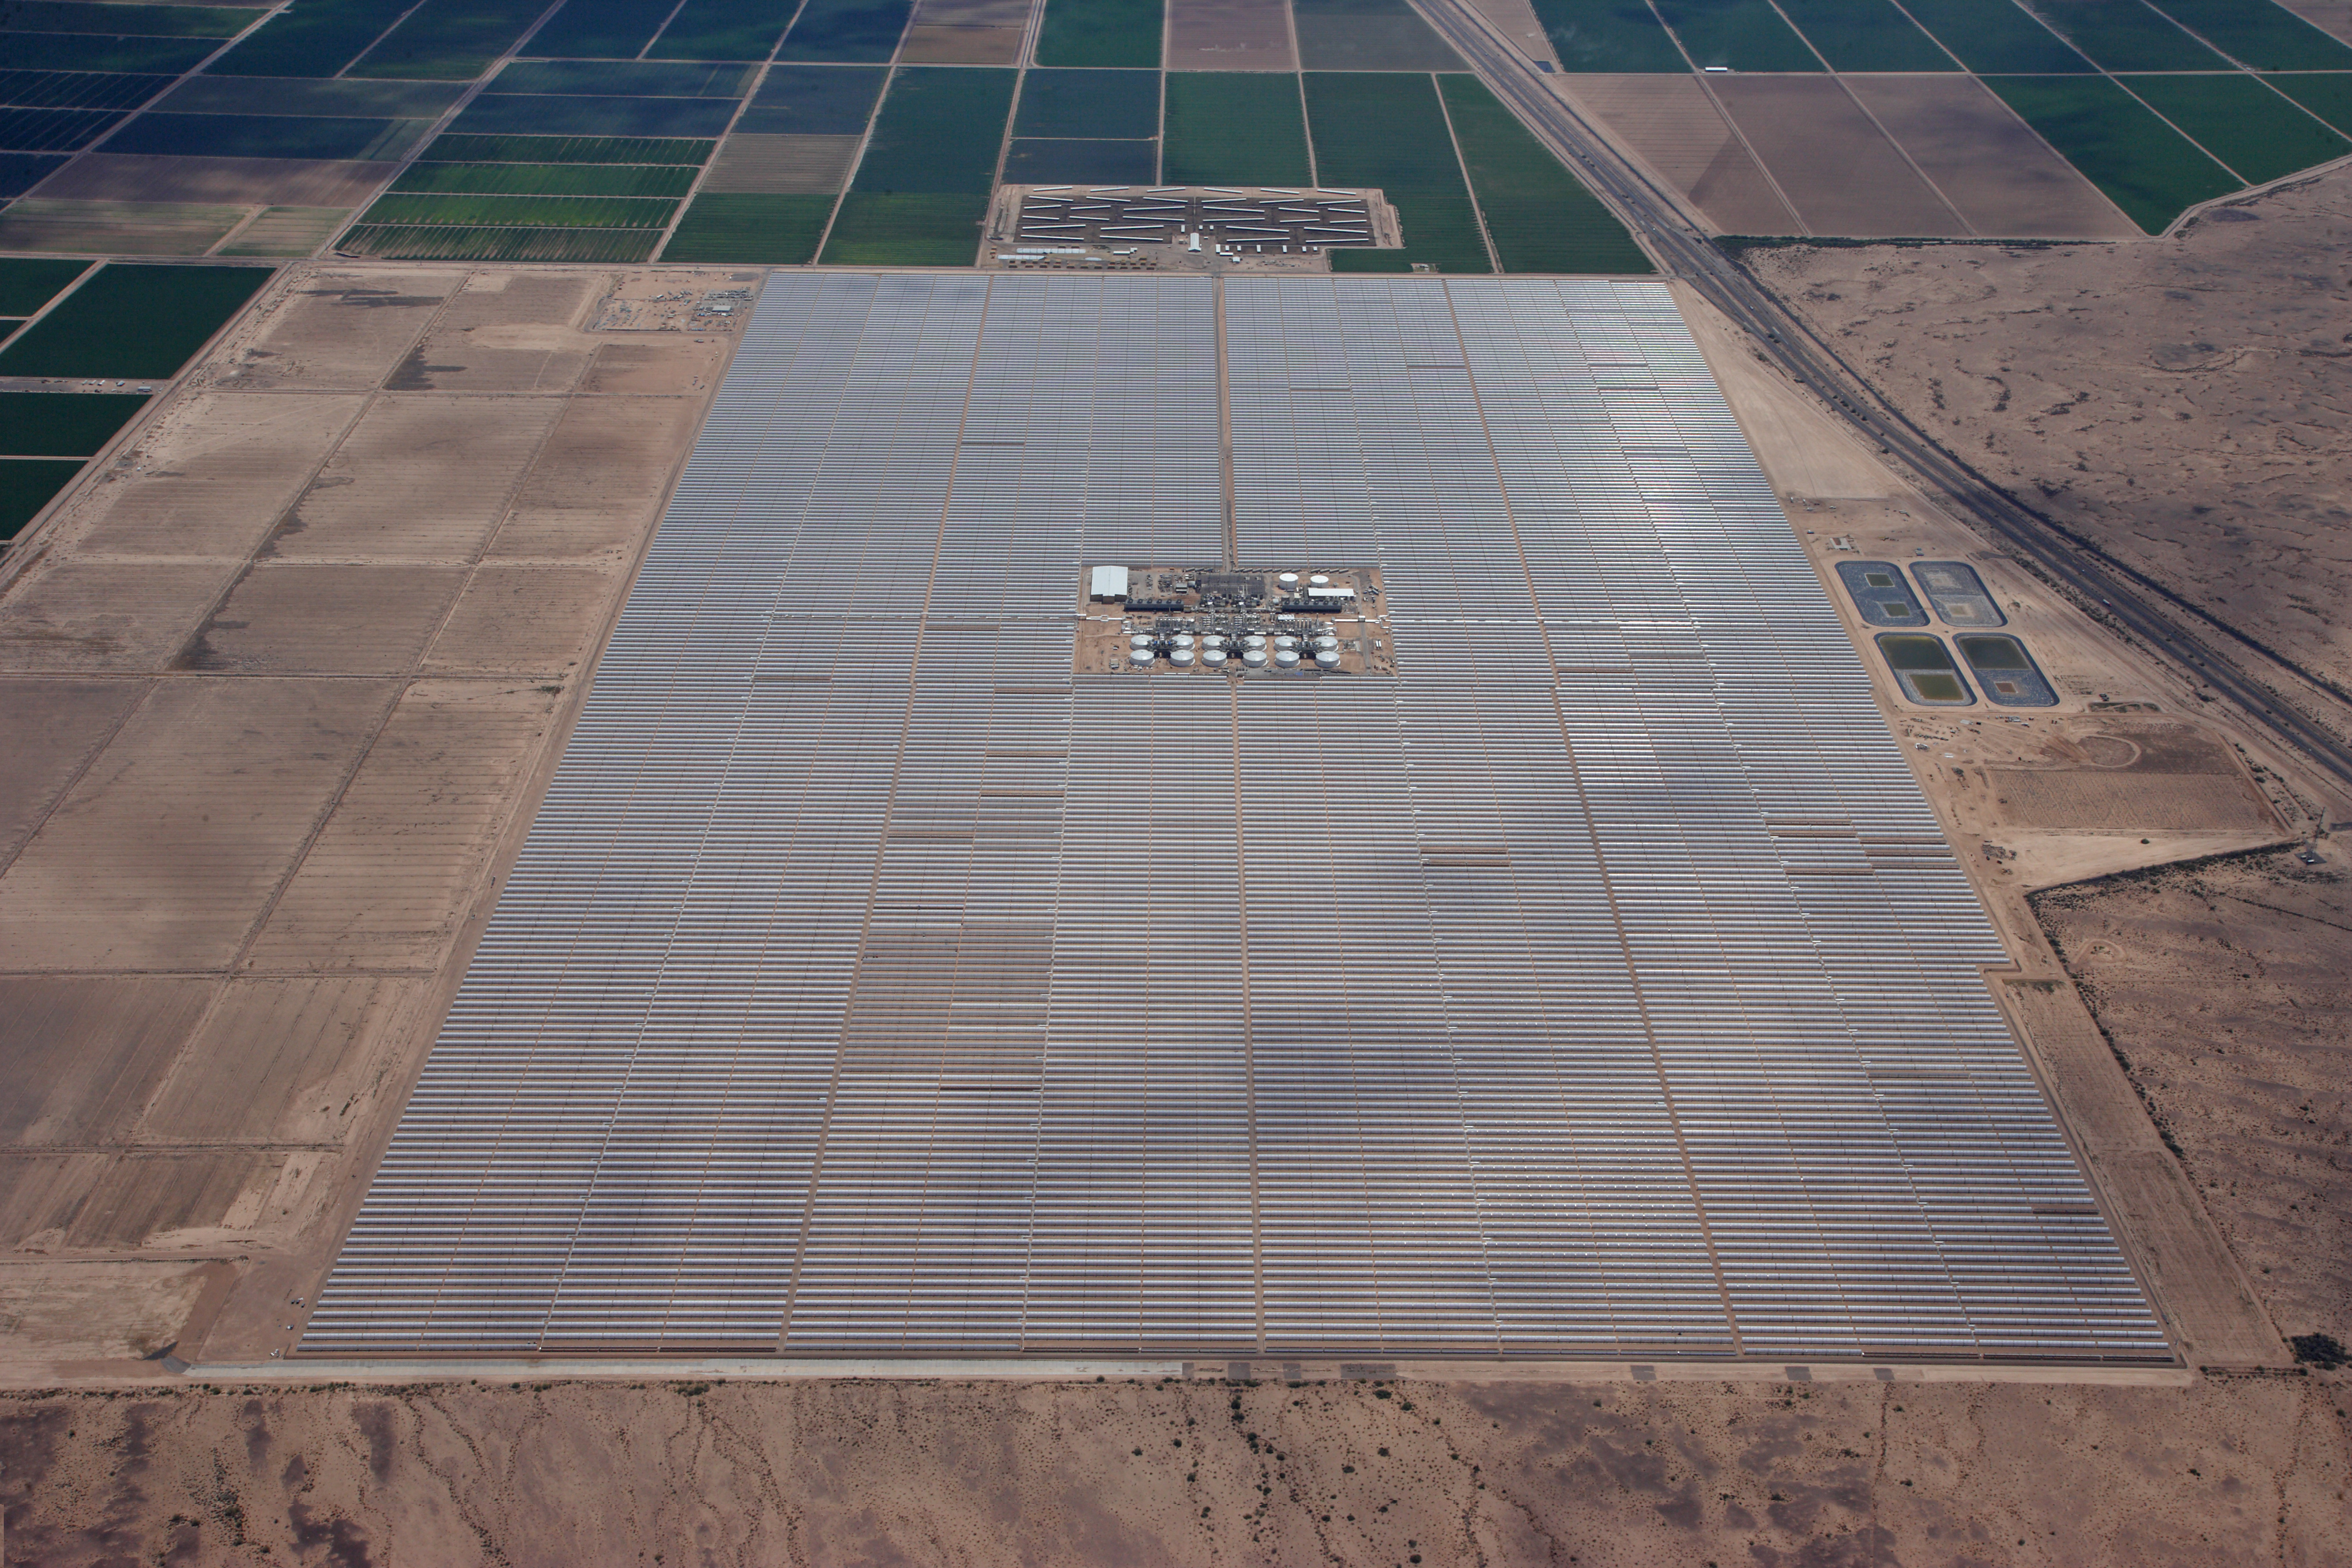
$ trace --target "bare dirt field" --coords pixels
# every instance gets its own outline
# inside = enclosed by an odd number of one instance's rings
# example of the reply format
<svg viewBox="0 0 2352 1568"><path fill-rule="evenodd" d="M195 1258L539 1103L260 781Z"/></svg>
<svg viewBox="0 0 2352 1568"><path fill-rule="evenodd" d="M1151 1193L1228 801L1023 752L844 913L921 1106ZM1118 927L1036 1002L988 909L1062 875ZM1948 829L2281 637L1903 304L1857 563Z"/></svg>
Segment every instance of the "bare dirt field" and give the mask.
<svg viewBox="0 0 2352 1568"><path fill-rule="evenodd" d="M1298 66L1287 0L1170 0L1166 57L1168 69L1294 71Z"/></svg>
<svg viewBox="0 0 2352 1568"><path fill-rule="evenodd" d="M919 0L898 56L906 63L992 65L1018 65L1033 0Z"/></svg>
<svg viewBox="0 0 2352 1568"><path fill-rule="evenodd" d="M728 138L699 188L715 193L785 194L830 194L841 189L862 138L849 135L738 134ZM944 63L990 63L961 60Z"/></svg>
<svg viewBox="0 0 2352 1568"><path fill-rule="evenodd" d="M0 218L0 251L34 251L101 255L197 256L207 254L252 214L249 207L195 203L159 202L79 201L26 198L13 202Z"/></svg>
<svg viewBox="0 0 2352 1568"><path fill-rule="evenodd" d="M1985 236L2137 239L2141 231L2084 176L2057 154L2002 102L1971 75L1846 75L1840 79L1977 234Z"/></svg>
<svg viewBox="0 0 2352 1568"><path fill-rule="evenodd" d="M2336 170L2216 209L2172 237L2122 246L1793 248L1749 253L1748 265L1925 430L2021 500L2338 689L2352 687L2352 629L2341 611L2352 591L2352 499L2344 461L2352 395L2352 281L2342 261L2352 235L2352 171Z"/></svg>
<svg viewBox="0 0 2352 1568"><path fill-rule="evenodd" d="M90 153L79 157L44 183L37 195L44 199L110 202L270 205L351 208L364 201L395 171L396 163L379 162Z"/></svg>
<svg viewBox="0 0 2352 1568"><path fill-rule="evenodd" d="M1718 231L1730 234L1775 235L1806 232L1800 219L1696 79L1682 76L1630 74L1558 77L1559 90L1605 126L1615 139L1686 197Z"/></svg>
<svg viewBox="0 0 2352 1568"><path fill-rule="evenodd" d="M0 1367L68 1372L268 1319L279 1269L320 1267L436 1026L498 854L551 756L594 654L730 352L732 326L672 310L712 289L750 289L757 279L726 272L337 266L291 268L121 449L15 552L0 611L0 717L12 739L0 774ZM667 330L590 330L583 322L669 320Z"/></svg>
<svg viewBox="0 0 2352 1568"><path fill-rule="evenodd" d="M1948 236L1968 234L1968 225L1953 208L1924 183L1903 155L1831 76L1739 76L1706 82L1812 233L1848 236Z"/></svg>
<svg viewBox="0 0 2352 1568"><path fill-rule="evenodd" d="M2352 1345L2352 1171L2344 1155L2352 1135L2352 1048L2343 1025L2352 1007L2345 955L2352 950L2352 882L2342 850L2331 847L2323 864L2309 867L2285 851L2231 858L2039 894L2034 906L2156 1122L2222 1227L2273 1319L2286 1335L2326 1333Z"/></svg>
<svg viewBox="0 0 2352 1568"><path fill-rule="evenodd" d="M348 1568L394 1563L1110 1563L1685 1564L1832 1565L2342 1563L2347 1551L2345 1382L2325 1375L2209 1382L2189 1389L1896 1382L1755 1384L1096 1383L529 1384L21 1394L0 1400L0 1486L12 1563L307 1562Z"/></svg>

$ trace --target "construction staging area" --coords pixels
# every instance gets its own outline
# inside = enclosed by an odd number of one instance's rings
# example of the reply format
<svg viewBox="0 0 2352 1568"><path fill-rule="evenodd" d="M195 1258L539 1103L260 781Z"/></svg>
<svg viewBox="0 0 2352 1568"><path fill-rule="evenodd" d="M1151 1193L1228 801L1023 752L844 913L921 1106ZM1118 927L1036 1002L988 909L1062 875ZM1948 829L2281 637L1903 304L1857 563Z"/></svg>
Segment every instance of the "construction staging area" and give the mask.
<svg viewBox="0 0 2352 1568"><path fill-rule="evenodd" d="M1870 679L1665 288L1638 281L777 275L769 281L467 977L328 1281L279 1349L305 1356L610 1352L1880 1358L2168 1363L2176 1359L1979 971L2008 957L1873 700ZM1376 567L1395 668L1330 679L1073 677L1081 568L1109 561L1250 573Z"/></svg>

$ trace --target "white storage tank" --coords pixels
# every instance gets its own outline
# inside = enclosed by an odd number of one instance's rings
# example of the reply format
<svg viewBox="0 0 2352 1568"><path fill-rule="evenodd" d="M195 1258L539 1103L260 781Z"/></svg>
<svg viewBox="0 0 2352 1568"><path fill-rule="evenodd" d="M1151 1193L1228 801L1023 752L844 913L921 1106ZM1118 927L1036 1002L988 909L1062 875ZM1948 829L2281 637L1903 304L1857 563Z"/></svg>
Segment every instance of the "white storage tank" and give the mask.
<svg viewBox="0 0 2352 1568"><path fill-rule="evenodd" d="M1286 668L1296 667L1299 662L1299 654L1293 648L1279 648L1275 652L1274 658L1276 667Z"/></svg>
<svg viewBox="0 0 2352 1568"><path fill-rule="evenodd" d="M1268 658L1266 652L1261 647L1245 648L1242 656L1244 665L1250 668L1261 668L1266 665Z"/></svg>
<svg viewBox="0 0 2352 1568"><path fill-rule="evenodd" d="M1336 667L1340 661L1341 655L1335 649L1322 648L1316 651L1313 657L1316 664L1320 667L1327 668Z"/></svg>
<svg viewBox="0 0 2352 1568"><path fill-rule="evenodd" d="M1139 666L1149 665L1154 661L1155 654L1147 642L1131 647L1129 656L1131 663Z"/></svg>
<svg viewBox="0 0 2352 1568"><path fill-rule="evenodd" d="M1179 667L1190 667L1194 661L1195 656L1192 649L1187 647L1179 647L1172 649L1169 656L1171 662Z"/></svg>

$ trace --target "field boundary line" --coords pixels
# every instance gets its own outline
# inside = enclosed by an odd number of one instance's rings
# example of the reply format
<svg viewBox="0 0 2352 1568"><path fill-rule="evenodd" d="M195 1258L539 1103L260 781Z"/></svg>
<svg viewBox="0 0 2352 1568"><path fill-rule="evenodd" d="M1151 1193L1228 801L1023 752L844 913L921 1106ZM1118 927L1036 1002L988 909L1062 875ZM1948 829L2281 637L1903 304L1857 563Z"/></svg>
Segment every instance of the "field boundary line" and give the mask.
<svg viewBox="0 0 2352 1568"><path fill-rule="evenodd" d="M1505 270L1463 151L1437 72L1431 72L1427 78L1438 105L1473 213L1493 275L1502 275Z"/></svg>

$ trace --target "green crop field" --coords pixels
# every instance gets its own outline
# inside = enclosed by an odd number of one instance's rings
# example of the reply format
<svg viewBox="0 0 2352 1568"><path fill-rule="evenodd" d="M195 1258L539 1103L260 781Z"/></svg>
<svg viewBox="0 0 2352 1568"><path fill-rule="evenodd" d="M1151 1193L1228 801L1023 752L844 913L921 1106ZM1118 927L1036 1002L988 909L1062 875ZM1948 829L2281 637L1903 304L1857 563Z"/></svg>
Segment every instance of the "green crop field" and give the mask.
<svg viewBox="0 0 2352 1568"><path fill-rule="evenodd" d="M901 68L895 77L876 119L866 152L856 174L853 188L863 193L927 193L971 192L985 195L991 189L1014 86L1015 72L1002 69L919 67Z"/></svg>
<svg viewBox="0 0 2352 1568"><path fill-rule="evenodd" d="M352 78L332 79L201 75L184 79L156 108L180 113L374 119L436 119L462 97L468 84L428 81L373 81Z"/></svg>
<svg viewBox="0 0 2352 1568"><path fill-rule="evenodd" d="M452 130L466 134L526 134L649 138L716 138L725 132L735 112L731 100L672 97L579 97L485 94L475 99L455 121Z"/></svg>
<svg viewBox="0 0 2352 1568"><path fill-rule="evenodd" d="M364 77L456 80L475 78L514 43L545 8L544 0L424 0L350 68L354 74Z"/></svg>
<svg viewBox="0 0 2352 1568"><path fill-rule="evenodd" d="M705 192L690 203L662 254L664 261L750 265L797 265L813 261L835 200L833 196L806 195L745 195Z"/></svg>
<svg viewBox="0 0 2352 1568"><path fill-rule="evenodd" d="M1802 72L1822 70L1822 63L1767 0L1654 0L1655 7L1694 63L1701 67L1726 66L1739 71Z"/></svg>
<svg viewBox="0 0 2352 1568"><path fill-rule="evenodd" d="M1074 139L1015 139L1008 146L1003 178L1006 184L1150 184L1157 177L1157 147L1153 142L1134 140Z"/></svg>
<svg viewBox="0 0 2352 1568"><path fill-rule="evenodd" d="M411 165L391 187L394 193L457 193L498 195L563 195L683 198L691 189L696 171L688 166L580 164L419 163Z"/></svg>
<svg viewBox="0 0 2352 1568"><path fill-rule="evenodd" d="M987 208L987 196L969 194L869 193L854 190L843 198L822 258L827 265L879 266L916 265L969 266L975 258Z"/></svg>
<svg viewBox="0 0 2352 1568"><path fill-rule="evenodd" d="M510 63L485 86L485 94L605 97L661 97L740 99L749 89L756 67L742 64L650 60L545 59Z"/></svg>
<svg viewBox="0 0 2352 1568"><path fill-rule="evenodd" d="M2236 58L2262 70L2352 70L2352 47L2280 5L2258 0L2148 0L2158 8Z"/></svg>
<svg viewBox="0 0 2352 1568"><path fill-rule="evenodd" d="M12 0L0 14L0 23L12 32L227 38L239 32L255 18L248 9L171 4L95 3L91 0Z"/></svg>
<svg viewBox="0 0 2352 1568"><path fill-rule="evenodd" d="M134 109L170 84L171 79L148 75L37 71L0 71L0 104L25 108Z"/></svg>
<svg viewBox="0 0 2352 1568"><path fill-rule="evenodd" d="M2160 233L2185 207L2239 188L2241 183L2105 76L2062 79L1992 76L1982 79L2147 233Z"/></svg>
<svg viewBox="0 0 2352 1568"><path fill-rule="evenodd" d="M1958 70L1957 63L1889 0L1780 0L1780 8L1817 51L1837 70L1861 72L1925 72Z"/></svg>
<svg viewBox="0 0 2352 1568"><path fill-rule="evenodd" d="M575 195L499 195L470 194L396 194L382 196L361 220L371 226L439 226L517 227L536 226L615 228L660 228L666 226L677 204L668 200Z"/></svg>
<svg viewBox="0 0 2352 1568"><path fill-rule="evenodd" d="M0 152L0 199L12 198L29 190L68 161L64 155L48 155Z"/></svg>
<svg viewBox="0 0 2352 1568"><path fill-rule="evenodd" d="M175 375L186 361L270 279L273 269L264 267L116 265L106 267L0 353L0 375L75 377L162 378Z"/></svg>
<svg viewBox="0 0 2352 1568"><path fill-rule="evenodd" d="M1047 0L1035 49L1035 64L1046 67L1157 68L1160 65L1164 13L1162 0Z"/></svg>
<svg viewBox="0 0 2352 1568"><path fill-rule="evenodd" d="M1575 73L1683 73L1689 65L1644 0L1533 0L1533 8L1565 71Z"/></svg>
<svg viewBox="0 0 2352 1568"><path fill-rule="evenodd" d="M498 227L354 226L339 243L340 248L385 259L642 263L649 259L660 238L660 231L548 227Z"/></svg>
<svg viewBox="0 0 2352 1568"><path fill-rule="evenodd" d="M1133 71L1035 69L1024 75L1014 125L1015 136L1045 138L1146 139L1156 136L1160 117L1160 79L1157 74Z"/></svg>
<svg viewBox="0 0 2352 1568"><path fill-rule="evenodd" d="M434 141L426 150L434 161L457 163L586 163L698 165L708 160L716 145L715 141L518 135L477 135L446 134Z"/></svg>
<svg viewBox="0 0 2352 1568"><path fill-rule="evenodd" d="M368 159L411 143L425 128L425 121L247 114L191 114L152 112L140 116L109 142L108 151L127 153L331 160Z"/></svg>
<svg viewBox="0 0 2352 1568"><path fill-rule="evenodd" d="M13 539L79 472L83 465L79 459L48 461L26 459L0 460L0 540Z"/></svg>
<svg viewBox="0 0 2352 1568"><path fill-rule="evenodd" d="M1304 186L1311 181L1298 80L1290 74L1181 72L1167 75L1163 126L1163 176L1170 184Z"/></svg>
<svg viewBox="0 0 2352 1568"><path fill-rule="evenodd" d="M2352 136L2352 73L2303 76L2276 76L2266 79L2271 84L2345 134Z"/></svg>
<svg viewBox="0 0 2352 1568"><path fill-rule="evenodd" d="M798 0L687 0L648 49L651 58L676 60L763 60L770 55L792 20Z"/></svg>
<svg viewBox="0 0 2352 1568"><path fill-rule="evenodd" d="M2126 86L2249 184L2263 184L2294 172L2352 153L2352 143L2274 91L2259 77L2234 73L2211 76L2167 75L2122 78Z"/></svg>
<svg viewBox="0 0 2352 1568"><path fill-rule="evenodd" d="M2154 9L2143 5L2117 5L2110 0L2036 0L2035 11L2094 62L2111 71L2217 71L2230 68L2230 64Z"/></svg>
<svg viewBox="0 0 2352 1568"><path fill-rule="evenodd" d="M1432 76L1382 73L1307 73L1303 79L1318 171L1325 186L1381 188L1401 216L1403 250L1331 253L1333 268L1342 270L1401 270L1421 262L1448 272L1490 272L1492 268Z"/></svg>
<svg viewBox="0 0 2352 1568"><path fill-rule="evenodd" d="M98 452L149 400L146 395L125 394L0 393L0 457L88 457Z"/></svg>
<svg viewBox="0 0 2352 1568"><path fill-rule="evenodd" d="M0 146L15 151L37 153L78 151L127 117L118 110L0 108Z"/></svg>
<svg viewBox="0 0 2352 1568"><path fill-rule="evenodd" d="M775 57L784 61L866 63L887 62L894 55L912 8L911 0L807 0Z"/></svg>
<svg viewBox="0 0 2352 1568"><path fill-rule="evenodd" d="M1505 272L1650 273L1654 268L1621 223L1472 75L1449 75L1441 79L1441 89L1487 232Z"/></svg>
<svg viewBox="0 0 2352 1568"><path fill-rule="evenodd" d="M394 25L409 7L410 0L293 0L292 5L238 43L220 63L220 71L226 75L331 79Z"/></svg>
<svg viewBox="0 0 2352 1568"><path fill-rule="evenodd" d="M2091 63L2010 0L1906 0L1905 10L1969 68L1979 73L2072 74L2091 72Z"/></svg>
<svg viewBox="0 0 2352 1568"><path fill-rule="evenodd" d="M0 70L79 71L177 75L195 68L219 46L215 40L64 34L0 32Z"/></svg>
<svg viewBox="0 0 2352 1568"><path fill-rule="evenodd" d="M0 317L24 318L39 310L89 268L91 263L78 259L0 258Z"/></svg>
<svg viewBox="0 0 2352 1568"><path fill-rule="evenodd" d="M804 64L779 64L772 67L737 123L737 133L769 134L860 134L865 131L887 74L886 68Z"/></svg>
<svg viewBox="0 0 2352 1568"><path fill-rule="evenodd" d="M663 10L646 5L643 0L566 0L565 5L530 39L531 51L556 57L634 59L650 41L667 16Z"/></svg>

